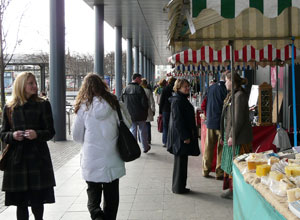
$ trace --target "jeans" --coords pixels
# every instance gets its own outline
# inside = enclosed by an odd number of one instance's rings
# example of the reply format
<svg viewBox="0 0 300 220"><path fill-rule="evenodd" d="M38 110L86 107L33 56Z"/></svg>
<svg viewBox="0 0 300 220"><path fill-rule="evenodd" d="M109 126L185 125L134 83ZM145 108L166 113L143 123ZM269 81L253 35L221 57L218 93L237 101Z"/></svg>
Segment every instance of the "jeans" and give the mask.
<svg viewBox="0 0 300 220"><path fill-rule="evenodd" d="M130 129L131 132L135 138L136 140L137 138L137 131L139 131L139 135L144 151L147 151L149 149L148 138L148 133L146 123L145 121L134 121L136 122L132 122L132 125Z"/></svg>
<svg viewBox="0 0 300 220"><path fill-rule="evenodd" d="M87 181L88 186L87 188L88 202L87 206L92 220L97 219L111 220L115 220L117 216L117 214L119 203L119 179L117 179L109 183L99 183L91 182ZM102 195L102 190L104 194L104 200L103 211L100 206Z"/></svg>
<svg viewBox="0 0 300 220"><path fill-rule="evenodd" d="M168 130L170 116L170 112L164 112L162 113L163 119L163 130L162 141L165 146L167 142Z"/></svg>

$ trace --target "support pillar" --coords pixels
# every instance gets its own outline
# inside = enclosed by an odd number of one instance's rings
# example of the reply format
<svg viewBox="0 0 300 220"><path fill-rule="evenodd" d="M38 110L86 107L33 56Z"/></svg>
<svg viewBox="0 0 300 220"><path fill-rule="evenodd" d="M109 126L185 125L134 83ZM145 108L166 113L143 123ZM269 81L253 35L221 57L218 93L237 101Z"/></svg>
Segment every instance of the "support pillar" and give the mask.
<svg viewBox="0 0 300 220"><path fill-rule="evenodd" d="M132 51L132 39L127 39L127 61L126 59L127 74L126 85L127 85L131 82L132 72L133 72L132 67L133 62Z"/></svg>
<svg viewBox="0 0 300 220"><path fill-rule="evenodd" d="M115 93L118 99L120 98L122 91L122 27L120 26L116 26L115 29Z"/></svg>
<svg viewBox="0 0 300 220"><path fill-rule="evenodd" d="M42 92L46 92L45 83L45 64L40 64L40 68L41 80L41 86L40 91Z"/></svg>
<svg viewBox="0 0 300 220"><path fill-rule="evenodd" d="M139 51L139 72L138 73L142 75L143 75L143 55L141 51Z"/></svg>
<svg viewBox="0 0 300 220"><path fill-rule="evenodd" d="M54 121L54 125L56 133L54 139L56 141L62 141L66 140L66 97L65 62L65 21L64 17L65 13L65 0L50 0L50 64L49 68L50 72L50 102L51 102Z"/></svg>
<svg viewBox="0 0 300 220"><path fill-rule="evenodd" d="M136 45L134 48L134 73L139 73L139 49Z"/></svg>
<svg viewBox="0 0 300 220"><path fill-rule="evenodd" d="M143 73L142 77L145 78L146 78L147 70L147 58L145 54L143 57L143 65L144 69L143 67Z"/></svg>
<svg viewBox="0 0 300 220"><path fill-rule="evenodd" d="M95 16L95 49L94 68L94 72L104 78L104 6L103 4L99 4L94 6Z"/></svg>

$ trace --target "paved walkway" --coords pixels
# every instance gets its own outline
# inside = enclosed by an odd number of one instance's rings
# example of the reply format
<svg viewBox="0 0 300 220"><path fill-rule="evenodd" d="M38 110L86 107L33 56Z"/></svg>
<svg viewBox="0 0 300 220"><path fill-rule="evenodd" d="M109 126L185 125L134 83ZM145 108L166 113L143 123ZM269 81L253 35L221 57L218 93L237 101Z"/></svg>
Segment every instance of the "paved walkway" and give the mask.
<svg viewBox="0 0 300 220"><path fill-rule="evenodd" d="M171 193L171 186L173 163L173 156L166 151L161 144L161 134L157 132L156 123L152 123L152 149L146 154L142 154L141 158L133 162L126 163L127 175L120 179L120 203L118 215L119 220L129 219L144 220L142 219L161 220L213 220L224 219L229 220L233 218L232 201L221 199L220 195L222 192L222 181L218 181L214 179L206 179L201 176L201 157L189 157L188 180L188 186L191 190L191 194L181 195ZM44 220L89 220L90 218L86 206L87 201L86 190L86 184L82 179L79 164L79 156L78 152L79 146L71 141L65 142L49 142L53 160L57 185L55 189L56 197L56 204L45 205L45 209ZM9 207L0 214L0 219L5 219L10 220L15 219L15 207ZM72 154L77 154L71 159ZM34 219L31 214L30 219Z"/></svg>

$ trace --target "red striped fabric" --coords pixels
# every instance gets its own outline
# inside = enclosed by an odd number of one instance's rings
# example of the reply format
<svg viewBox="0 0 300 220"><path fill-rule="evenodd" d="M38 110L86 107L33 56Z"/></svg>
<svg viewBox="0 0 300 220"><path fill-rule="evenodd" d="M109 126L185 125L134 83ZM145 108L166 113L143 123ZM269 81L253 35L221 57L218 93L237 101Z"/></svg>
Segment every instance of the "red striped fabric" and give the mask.
<svg viewBox="0 0 300 220"><path fill-rule="evenodd" d="M245 62L249 61L247 59L247 46L244 46L242 55L243 57L243 61Z"/></svg>
<svg viewBox="0 0 300 220"><path fill-rule="evenodd" d="M188 62L188 50L187 50L185 51L184 52L184 64Z"/></svg>
<svg viewBox="0 0 300 220"><path fill-rule="evenodd" d="M197 63L197 51L193 50L192 53L192 55L193 63Z"/></svg>
<svg viewBox="0 0 300 220"><path fill-rule="evenodd" d="M272 61L272 45L269 44L268 47L268 60L271 61Z"/></svg>

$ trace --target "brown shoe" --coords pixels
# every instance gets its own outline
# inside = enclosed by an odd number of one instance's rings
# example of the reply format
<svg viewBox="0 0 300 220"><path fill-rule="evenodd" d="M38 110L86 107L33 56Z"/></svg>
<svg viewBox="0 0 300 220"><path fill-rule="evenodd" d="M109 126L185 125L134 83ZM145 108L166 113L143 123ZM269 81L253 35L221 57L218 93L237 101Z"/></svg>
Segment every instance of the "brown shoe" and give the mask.
<svg viewBox="0 0 300 220"><path fill-rule="evenodd" d="M224 178L224 176L218 176L214 178L217 180L223 180Z"/></svg>

